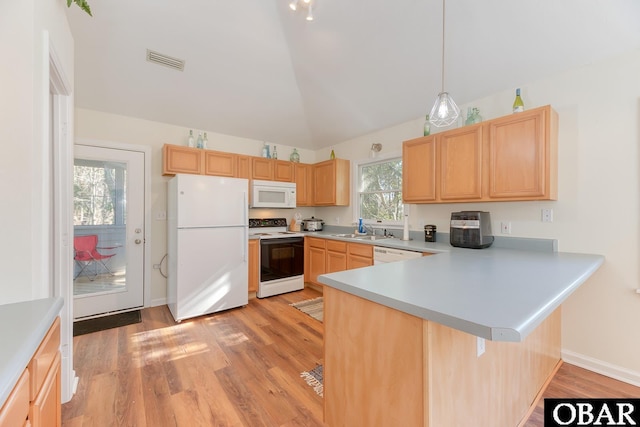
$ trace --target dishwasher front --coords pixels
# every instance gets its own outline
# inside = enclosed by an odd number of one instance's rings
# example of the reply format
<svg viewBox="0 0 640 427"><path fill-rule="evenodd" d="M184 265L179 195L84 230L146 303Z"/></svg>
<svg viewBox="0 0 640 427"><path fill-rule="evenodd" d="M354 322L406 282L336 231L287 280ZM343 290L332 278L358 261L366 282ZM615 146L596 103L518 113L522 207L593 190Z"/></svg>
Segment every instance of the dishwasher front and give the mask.
<svg viewBox="0 0 640 427"><path fill-rule="evenodd" d="M373 257L374 265L377 265L391 262L402 261L410 259L422 257L422 252L417 252L397 249L374 246L374 252Z"/></svg>

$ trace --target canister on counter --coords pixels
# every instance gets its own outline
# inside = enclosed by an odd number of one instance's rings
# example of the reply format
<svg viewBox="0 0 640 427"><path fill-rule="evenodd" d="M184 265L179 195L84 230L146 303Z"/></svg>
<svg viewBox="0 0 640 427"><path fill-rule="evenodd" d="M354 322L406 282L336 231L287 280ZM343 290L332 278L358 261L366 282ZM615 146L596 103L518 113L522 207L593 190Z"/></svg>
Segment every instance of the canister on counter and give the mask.
<svg viewBox="0 0 640 427"><path fill-rule="evenodd" d="M425 238L425 242L435 242L436 240L436 225L426 225L424 226Z"/></svg>

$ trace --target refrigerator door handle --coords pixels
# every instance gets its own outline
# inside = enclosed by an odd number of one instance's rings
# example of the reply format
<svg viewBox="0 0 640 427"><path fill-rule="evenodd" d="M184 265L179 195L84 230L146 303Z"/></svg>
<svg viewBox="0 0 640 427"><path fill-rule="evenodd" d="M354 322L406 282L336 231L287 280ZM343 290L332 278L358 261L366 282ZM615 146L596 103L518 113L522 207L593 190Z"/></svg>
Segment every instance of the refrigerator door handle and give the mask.
<svg viewBox="0 0 640 427"><path fill-rule="evenodd" d="M245 233L244 244L243 256L244 262L248 262L248 237L249 239L248 230L248 199L246 190L243 194L244 200L244 235Z"/></svg>

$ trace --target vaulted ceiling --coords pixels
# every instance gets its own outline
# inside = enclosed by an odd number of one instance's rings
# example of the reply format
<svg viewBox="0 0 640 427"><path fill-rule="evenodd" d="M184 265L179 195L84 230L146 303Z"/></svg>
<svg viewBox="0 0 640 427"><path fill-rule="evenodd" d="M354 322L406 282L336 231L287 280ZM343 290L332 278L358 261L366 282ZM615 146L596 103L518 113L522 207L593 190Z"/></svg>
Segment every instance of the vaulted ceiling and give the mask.
<svg viewBox="0 0 640 427"><path fill-rule="evenodd" d="M317 149L426 115L441 88L442 0L315 0L314 22L305 21L305 12L291 12L288 0L89 0L94 17L88 16L74 5L67 12L75 43L75 103L79 107L304 148ZM448 0L446 6L445 89L461 104L572 68L640 47L640 1L631 0ZM182 72L146 61L147 48L186 61Z"/></svg>

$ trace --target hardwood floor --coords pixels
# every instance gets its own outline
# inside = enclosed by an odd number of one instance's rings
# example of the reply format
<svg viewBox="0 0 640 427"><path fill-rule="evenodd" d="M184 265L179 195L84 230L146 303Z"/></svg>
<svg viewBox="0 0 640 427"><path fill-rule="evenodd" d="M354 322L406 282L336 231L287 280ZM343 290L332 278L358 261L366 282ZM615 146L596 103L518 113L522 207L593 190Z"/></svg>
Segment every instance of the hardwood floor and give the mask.
<svg viewBox="0 0 640 427"><path fill-rule="evenodd" d="M300 372L312 369L322 361L323 324L292 307L290 303L320 296L316 290L305 290L260 300L250 300L248 306L190 320L176 324L166 306L142 309L142 323L80 336L74 338L75 368L80 380L76 395L62 410L63 426L146 426L150 427L185 426L322 426L322 400L300 376Z"/></svg>
<svg viewBox="0 0 640 427"><path fill-rule="evenodd" d="M154 427L177 426L288 426L322 426L323 401L298 374L322 362L323 324L288 305L293 302L314 298L321 294L309 288L301 291L249 302L247 307L214 314L175 324L166 306L142 309L142 323L81 336L74 338L75 368L80 380L76 396L62 408L62 425L68 427L91 426L123 426ZM568 364L563 364L523 427L543 427L543 398L564 397L639 397L640 388L623 383Z"/></svg>
<svg viewBox="0 0 640 427"><path fill-rule="evenodd" d="M566 363L563 363L543 394L535 409L523 427L544 427L544 398L638 398L640 395L640 388Z"/></svg>

